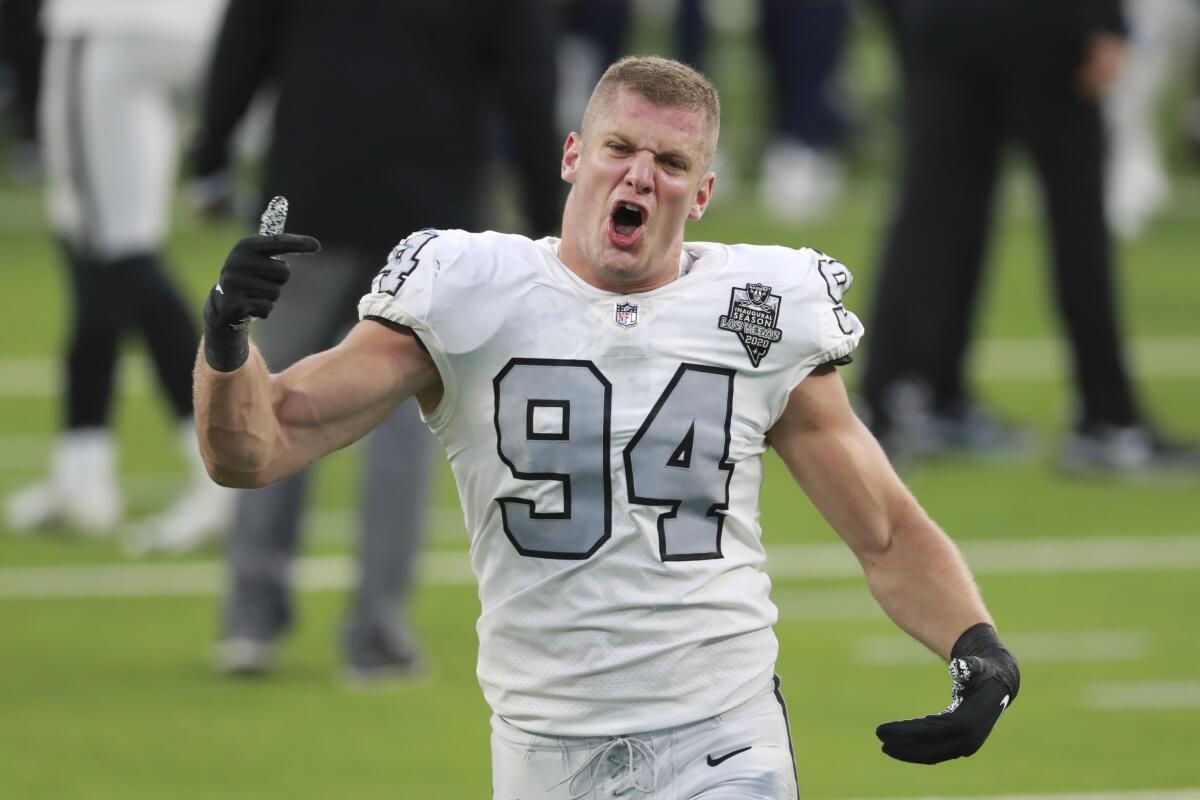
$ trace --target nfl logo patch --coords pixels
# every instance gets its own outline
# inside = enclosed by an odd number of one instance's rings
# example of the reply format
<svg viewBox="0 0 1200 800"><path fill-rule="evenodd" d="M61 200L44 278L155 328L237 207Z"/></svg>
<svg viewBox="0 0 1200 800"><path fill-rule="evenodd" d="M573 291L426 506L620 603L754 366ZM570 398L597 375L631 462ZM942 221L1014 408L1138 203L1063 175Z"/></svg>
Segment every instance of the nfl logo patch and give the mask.
<svg viewBox="0 0 1200 800"><path fill-rule="evenodd" d="M637 324L638 320L638 306L633 304L625 303L617 303L615 307L615 322L623 328L630 328Z"/></svg>

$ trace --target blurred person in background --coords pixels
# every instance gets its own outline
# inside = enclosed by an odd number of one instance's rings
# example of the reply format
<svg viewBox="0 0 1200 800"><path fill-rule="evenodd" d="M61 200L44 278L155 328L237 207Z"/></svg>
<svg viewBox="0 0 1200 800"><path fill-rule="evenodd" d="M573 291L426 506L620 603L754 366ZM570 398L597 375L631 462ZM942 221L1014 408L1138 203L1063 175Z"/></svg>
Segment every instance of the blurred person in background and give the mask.
<svg viewBox="0 0 1200 800"><path fill-rule="evenodd" d="M0 0L0 61L5 62L11 73L12 107L15 119L7 158L10 175L23 182L33 182L41 176L41 162L37 128L37 109L41 78L41 66L44 42L39 21L42 0Z"/></svg>
<svg viewBox="0 0 1200 800"><path fill-rule="evenodd" d="M1170 182L1158 128L1159 112L1165 91L1195 57L1200 43L1200 3L1195 0L1126 0L1130 32L1127 61L1104 104L1110 140L1105 203L1108 218L1115 232L1125 238L1137 237L1169 200Z"/></svg>
<svg viewBox="0 0 1200 800"><path fill-rule="evenodd" d="M840 105L837 73L846 44L851 11L846 0L762 0L760 29L774 89L772 136L762 158L759 185L763 209L782 222L798 222L826 214L841 193L844 182L844 168L840 150L847 123Z"/></svg>
<svg viewBox="0 0 1200 800"><path fill-rule="evenodd" d="M1187 141L1194 158L1200 159L1200 59L1197 59L1194 65L1190 91L1184 114L1184 130Z"/></svg>
<svg viewBox="0 0 1200 800"><path fill-rule="evenodd" d="M874 308L874 345L868 357L863 390L869 424L894 456L951 450L989 452L1016 447L1022 437L973 402L966 387L965 358L977 307L979 284L1003 145L1013 139L1027 149L1043 192L1052 243L1052 264L1057 306L1069 341L1078 400L1077 416L1061 459L1066 468L1083 471L1121 471L1196 465L1196 450L1167 442L1150 427L1136 399L1122 349L1112 249L1103 211L1103 135L1100 100L1116 78L1124 49L1124 23L1117 0L1083 0L1046 4L1038 0L912 0L899 6L905 57L905 141L898 204L885 246Z"/></svg>
<svg viewBox="0 0 1200 800"><path fill-rule="evenodd" d="M850 9L845 0L760 0L757 5L758 29L771 85L769 136L760 168L759 192L764 210L777 219L793 223L825 214L842 191L844 173L840 151L846 123L838 98L837 71L847 38ZM559 106L566 130L578 116L601 69L627 51L628 31L635 17L629 0L570 0L564 5L565 29L562 57L566 100ZM699 69L706 69L709 40L708 4L701 0L679 0L675 8L676 51L680 60ZM737 175L720 152L713 163L727 199Z"/></svg>
<svg viewBox="0 0 1200 800"><path fill-rule="evenodd" d="M557 57L560 76L557 110L559 130L570 130L582 113L596 79L605 67L624 54L633 12L631 0L562 0L555 4L561 35L559 41Z"/></svg>
<svg viewBox="0 0 1200 800"><path fill-rule="evenodd" d="M337 5L318 0L232 0L221 28L207 84L200 135L195 149L196 197L210 209L224 208L231 181L231 135L259 87L273 82L278 98L262 181L262 197L287 196L293 224L322 238L323 250L296 266L287 296L256 337L270 368L281 371L308 354L334 345L356 320L354 304L396 243L396 231L431 227L478 229L481 224L486 170L496 143L487 140L487 122L498 105L504 110L511 149L522 179L527 224L540 236L556 230L562 189L554 163L558 148L554 120L555 64L549 11L543 0L512 0L501 5L487 0L363 0ZM367 441L362 474L358 591L341 635L348 681L408 676L421 663L405 610L424 529L431 474L431 436L414 401L402 405ZM305 471L272 486L238 494L228 553L231 578L216 655L217 667L233 673L260 673L273 668L280 640L294 619L291 580L311 474Z"/></svg>
<svg viewBox="0 0 1200 800"><path fill-rule="evenodd" d="M59 524L96 536L112 532L122 518L111 410L119 346L124 335L135 331L143 340L178 430L179 443L191 469L191 484L169 509L137 528L173 549L184 549L225 528L233 494L209 481L198 454L192 414L191 367L198 336L190 309L166 273L163 250L174 191L181 115L201 73L223 0L47 0L43 12L46 46L40 114L50 220L63 248L72 300L65 364L64 430L52 454L49 479L6 498L8 527L19 532Z"/></svg>

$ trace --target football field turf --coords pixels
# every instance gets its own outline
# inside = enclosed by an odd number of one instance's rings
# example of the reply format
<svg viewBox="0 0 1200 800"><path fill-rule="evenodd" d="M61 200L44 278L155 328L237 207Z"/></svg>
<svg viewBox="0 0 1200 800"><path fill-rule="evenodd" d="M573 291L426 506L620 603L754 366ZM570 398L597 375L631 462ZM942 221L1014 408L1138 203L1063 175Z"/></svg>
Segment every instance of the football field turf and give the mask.
<svg viewBox="0 0 1200 800"><path fill-rule="evenodd" d="M897 763L879 753L874 725L943 708L950 688L943 665L909 641L876 610L850 557L771 455L763 498L763 523L781 618L779 671L790 708L802 793L810 798L1030 795L1109 792L1131 797L1200 797L1200 479L1118 481L1067 477L1055 468L1056 450L1072 413L1032 191L1016 180L994 245L988 299L973 363L981 395L1005 417L1037 429L1039 450L1023 461L945 459L905 472L906 480L933 515L963 545L1005 639L1023 662L1022 694L978 756L930 768ZM476 595L465 566L466 540L448 472L443 468L415 619L433 668L427 681L390 691L352 692L339 685L335 639L351 571L357 460L354 448L326 459L306 528L308 532L299 622L275 675L258 681L220 678L207 667L222 576L217 548L180 558L130 559L115 541L0 534L0 798L108 798L483 798L489 796L488 713L474 678ZM31 192L9 188L0 193L4 335L0 344L0 492L39 478L46 466L58 413L57 354L66 312L62 273ZM1126 326L1147 404L1170 432L1200 441L1200 183L1181 182L1173 212L1121 255ZM794 228L769 224L749 200L719 206L688 238L811 245L843 259L857 274L848 302L872 329L869 308L887 190L867 179L856 184L830 221ZM132 520L161 508L185 478L172 433L135 342L123 363L118 415L122 482ZM181 216L170 250L197 309L238 229L201 227ZM858 365L842 373L853 385Z"/></svg>

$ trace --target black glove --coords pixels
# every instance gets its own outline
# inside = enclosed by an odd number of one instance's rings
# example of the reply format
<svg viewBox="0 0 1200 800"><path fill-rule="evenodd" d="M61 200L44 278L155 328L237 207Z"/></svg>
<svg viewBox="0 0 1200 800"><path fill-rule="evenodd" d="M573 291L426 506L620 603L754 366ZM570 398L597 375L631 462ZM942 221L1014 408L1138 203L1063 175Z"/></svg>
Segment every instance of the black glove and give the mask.
<svg viewBox="0 0 1200 800"><path fill-rule="evenodd" d="M1020 682L1019 670L1015 657L1000 643L993 626L980 622L962 634L952 648L950 668L953 683L951 704L942 712L922 718L887 723L877 727L876 734L883 743L883 753L906 762L930 764L972 755L981 747L1001 714L1017 695Z"/></svg>
<svg viewBox="0 0 1200 800"><path fill-rule="evenodd" d="M245 362L249 352L247 326L252 318L267 318L291 272L286 262L273 256L295 253L314 253L320 250L320 243L313 237L288 233L272 235L257 235L244 238L233 247L220 274L219 281L210 292L203 311L205 334L204 347L207 363L216 371L227 372L235 370Z"/></svg>

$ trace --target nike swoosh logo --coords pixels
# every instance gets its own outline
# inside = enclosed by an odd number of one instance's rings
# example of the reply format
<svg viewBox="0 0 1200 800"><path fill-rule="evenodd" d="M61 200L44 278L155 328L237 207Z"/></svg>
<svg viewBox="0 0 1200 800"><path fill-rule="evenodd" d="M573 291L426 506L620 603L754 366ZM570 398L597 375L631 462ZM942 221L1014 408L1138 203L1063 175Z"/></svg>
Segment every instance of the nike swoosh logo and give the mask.
<svg viewBox="0 0 1200 800"><path fill-rule="evenodd" d="M713 767L717 766L728 759L739 754L747 751L751 749L751 746L747 746L727 753L715 759L711 754L707 758L707 762L708 766Z"/></svg>
<svg viewBox="0 0 1200 800"><path fill-rule="evenodd" d="M1000 704L1002 708L1002 711L1006 709L1009 703L1010 699L1010 695L1005 695L1001 701Z"/></svg>

